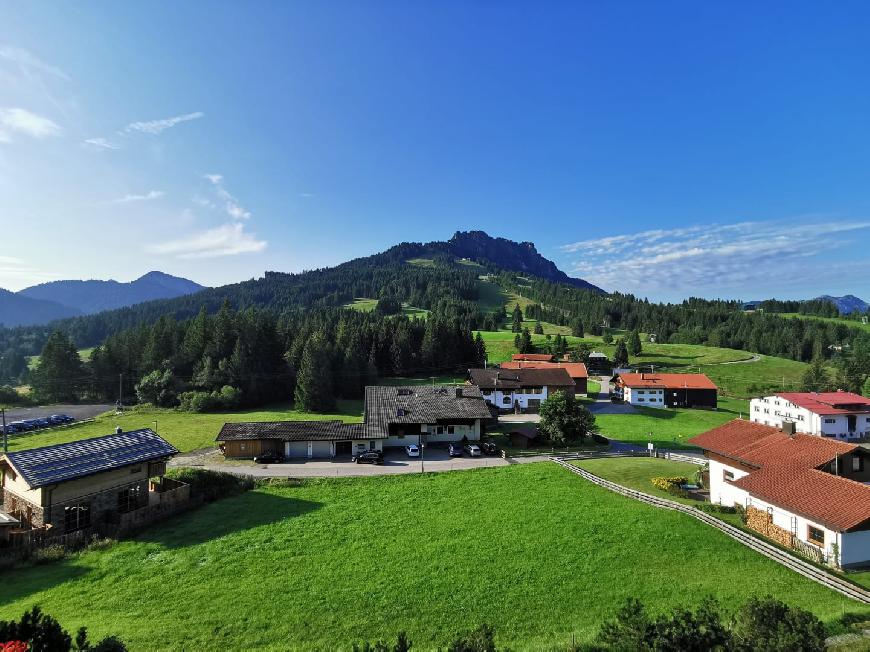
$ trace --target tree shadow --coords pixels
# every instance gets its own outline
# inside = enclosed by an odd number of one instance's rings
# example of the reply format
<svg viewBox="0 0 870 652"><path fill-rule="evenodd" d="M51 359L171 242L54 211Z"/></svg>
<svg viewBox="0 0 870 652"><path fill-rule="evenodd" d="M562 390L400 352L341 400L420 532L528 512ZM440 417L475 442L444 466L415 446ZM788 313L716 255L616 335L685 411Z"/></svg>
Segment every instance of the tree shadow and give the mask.
<svg viewBox="0 0 870 652"><path fill-rule="evenodd" d="M0 573L0 604L9 603L52 588L60 584L75 580L89 572L90 568L74 563L73 559L69 558L54 562L48 562L36 565L26 565L11 569L3 569Z"/></svg>
<svg viewBox="0 0 870 652"><path fill-rule="evenodd" d="M178 514L165 521L155 524L133 538L138 541L158 544L171 550L200 544L239 532L294 518L319 509L322 505L316 502L260 491L249 491L240 495L210 503L202 507Z"/></svg>

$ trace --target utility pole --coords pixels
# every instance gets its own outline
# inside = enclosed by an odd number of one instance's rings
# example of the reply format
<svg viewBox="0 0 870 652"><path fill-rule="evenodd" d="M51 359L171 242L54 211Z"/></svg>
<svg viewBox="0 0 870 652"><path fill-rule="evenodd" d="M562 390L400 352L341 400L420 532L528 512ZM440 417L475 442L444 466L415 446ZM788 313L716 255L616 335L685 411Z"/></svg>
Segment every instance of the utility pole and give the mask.
<svg viewBox="0 0 870 652"><path fill-rule="evenodd" d="M122 389L123 373L119 373L119 388L117 405L119 412L122 408Z"/></svg>
<svg viewBox="0 0 870 652"><path fill-rule="evenodd" d="M2 415L3 444L3 452L4 454L8 452L8 435L6 427L5 408L0 408L0 415Z"/></svg>

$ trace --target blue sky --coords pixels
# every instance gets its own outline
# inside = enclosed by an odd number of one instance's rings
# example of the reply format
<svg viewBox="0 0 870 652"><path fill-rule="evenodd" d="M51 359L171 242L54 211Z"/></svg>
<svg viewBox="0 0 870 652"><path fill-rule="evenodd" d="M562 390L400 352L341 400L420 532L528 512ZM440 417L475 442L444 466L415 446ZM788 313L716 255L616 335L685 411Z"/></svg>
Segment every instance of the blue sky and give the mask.
<svg viewBox="0 0 870 652"><path fill-rule="evenodd" d="M154 268L214 285L260 276L266 270L296 271L330 265L402 242L448 239L459 228L533 242L564 270L612 289L672 301L688 296L796 297L853 292L870 300L870 87L869 6L864 3L551 2L547 3L354 2L8 3L0 5L0 285L11 290L54 278L134 278Z"/></svg>

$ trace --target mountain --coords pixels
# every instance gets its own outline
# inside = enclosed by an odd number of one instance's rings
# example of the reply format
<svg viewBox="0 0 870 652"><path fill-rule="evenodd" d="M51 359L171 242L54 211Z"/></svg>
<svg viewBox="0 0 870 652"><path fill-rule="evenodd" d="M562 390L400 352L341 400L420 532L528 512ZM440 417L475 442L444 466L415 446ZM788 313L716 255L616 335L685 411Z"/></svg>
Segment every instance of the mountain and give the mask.
<svg viewBox="0 0 870 652"><path fill-rule="evenodd" d="M123 283L112 280L63 280L44 283L21 290L17 295L28 298L53 302L74 310L74 314L90 314L128 306L157 299L169 299L191 294L202 290L203 286L183 278L173 276L157 271L152 271L131 282Z"/></svg>
<svg viewBox="0 0 870 652"><path fill-rule="evenodd" d="M0 325L7 327L24 326L46 323L54 320L81 315L81 311L50 301L32 298L0 289Z"/></svg>
<svg viewBox="0 0 870 652"><path fill-rule="evenodd" d="M870 304L859 298L853 295L847 295L840 297L836 297L828 295L817 297L817 300L825 300L835 304L841 314L850 314L854 312L866 313L870 307Z"/></svg>
<svg viewBox="0 0 870 652"><path fill-rule="evenodd" d="M485 261L505 270L529 274L554 283L564 283L583 289L604 293L602 289L584 280L570 277L556 267L554 263L541 255L532 242L516 242L502 238L494 238L482 231L471 231L465 232L457 231L447 243L429 243L431 247L443 249L459 258L466 258L477 261Z"/></svg>

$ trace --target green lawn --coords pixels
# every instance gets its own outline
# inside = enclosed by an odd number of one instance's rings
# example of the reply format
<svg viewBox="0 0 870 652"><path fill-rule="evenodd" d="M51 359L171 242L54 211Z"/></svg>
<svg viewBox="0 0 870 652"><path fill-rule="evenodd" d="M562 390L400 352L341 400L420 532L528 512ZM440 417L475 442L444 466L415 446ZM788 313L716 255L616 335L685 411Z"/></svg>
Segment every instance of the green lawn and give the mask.
<svg viewBox="0 0 870 652"><path fill-rule="evenodd" d="M136 409L117 416L111 413L98 417L95 421L43 433L37 432L13 436L10 442L10 450L18 450L60 443L109 434L118 426L126 430L145 428L156 428L158 433L183 452L215 446L214 440L224 423L234 421L253 421L341 419L347 422L362 422L362 401L338 400L336 414L326 415L295 411L290 403L279 403L257 409L203 414L181 412L169 409L151 408Z"/></svg>
<svg viewBox="0 0 870 652"><path fill-rule="evenodd" d="M829 322L859 328L864 330L870 332L870 323L864 324L859 320L840 318L831 318L809 315L805 315L797 313L775 313L779 316L789 318L795 318L809 320L816 320Z"/></svg>
<svg viewBox="0 0 870 652"><path fill-rule="evenodd" d="M119 634L133 650L278 649L348 649L353 641L395 637L397 630L406 630L416 649L427 650L446 645L455 634L487 621L495 627L500 648L537 649L591 639L600 625L628 597L640 598L654 613L681 604L694 605L710 593L726 604L738 604L752 595L774 594L827 620L862 607L778 565L685 515L656 509L601 489L551 463L437 474L311 481L297 487L262 489L205 506L107 550L89 552L64 561L3 573L0 619L13 617L37 603L72 631L86 624L95 639L110 633Z"/></svg>
<svg viewBox="0 0 870 652"><path fill-rule="evenodd" d="M351 302L343 305L342 307L364 312L371 312L376 308L378 300L369 298L356 298ZM412 306L405 302L402 302L402 314L408 317L424 317L430 314L428 310Z"/></svg>
<svg viewBox="0 0 870 652"><path fill-rule="evenodd" d="M600 433L610 438L622 441L645 444L651 441L659 448L684 448L689 447L685 442L689 438L718 426L741 415L746 418L748 414L748 402L744 400L720 397L718 410L650 408L638 407L636 414L596 414L596 425Z"/></svg>
<svg viewBox="0 0 870 652"><path fill-rule="evenodd" d="M95 347L91 347L78 350L79 356L83 361L89 361L92 353ZM31 370L35 369L38 364L40 359L40 355L35 355L33 356L27 356L27 361L28 369Z"/></svg>
<svg viewBox="0 0 870 652"><path fill-rule="evenodd" d="M636 490L656 496L689 504L698 504L698 501L676 497L652 485L651 479L655 477L663 477L684 476L693 481L696 472L700 467L694 464L655 458L602 458L574 462L573 464L605 479Z"/></svg>

